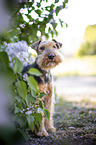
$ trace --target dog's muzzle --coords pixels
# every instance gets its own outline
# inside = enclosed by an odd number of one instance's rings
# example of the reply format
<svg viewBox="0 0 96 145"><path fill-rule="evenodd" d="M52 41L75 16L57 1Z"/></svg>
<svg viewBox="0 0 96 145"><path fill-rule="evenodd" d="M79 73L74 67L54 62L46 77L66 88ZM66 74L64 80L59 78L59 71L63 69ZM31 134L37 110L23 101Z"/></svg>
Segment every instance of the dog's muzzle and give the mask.
<svg viewBox="0 0 96 145"><path fill-rule="evenodd" d="M54 54L49 54L48 57L50 60L53 60L55 56Z"/></svg>

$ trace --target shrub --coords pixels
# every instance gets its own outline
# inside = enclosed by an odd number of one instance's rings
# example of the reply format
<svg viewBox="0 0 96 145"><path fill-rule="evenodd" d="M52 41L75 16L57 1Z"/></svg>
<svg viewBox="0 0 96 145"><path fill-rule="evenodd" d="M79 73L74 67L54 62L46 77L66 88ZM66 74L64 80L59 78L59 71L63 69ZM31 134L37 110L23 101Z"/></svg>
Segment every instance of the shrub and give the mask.
<svg viewBox="0 0 96 145"><path fill-rule="evenodd" d="M96 55L96 41L92 41L94 42L85 42L82 44L81 45L78 51L78 55L80 56L87 55Z"/></svg>
<svg viewBox="0 0 96 145"><path fill-rule="evenodd" d="M41 99L44 95L47 95L44 93L39 93L38 83L36 81L33 76L28 76L22 75L23 66L24 60L23 60L24 58L22 58L20 62L19 58L16 56L22 50L23 53L25 51L22 49L25 49L27 54L28 45L26 43L18 41L20 42L18 42L14 44L8 44L5 49L5 51L1 51L0 54L0 71L3 77L6 77L6 81L5 83L7 87L8 92L6 92L10 94L10 100L8 110L10 110L11 114L11 123L15 125L15 129L19 131L23 136L26 140L29 139L27 130L29 127L31 131L33 131L35 126L39 131L40 124L42 120L42 114L39 112L44 111L45 116L49 119L50 115L49 111L43 108L43 105ZM29 73L38 76L42 75L39 71L34 68L32 68L27 72ZM15 49L18 45L18 53L16 53ZM29 56L25 58L27 59L28 59ZM9 47L10 45L10 50L8 49ZM19 48L20 46L20 50ZM8 55L9 53L9 57ZM10 61L9 59L10 57ZM1 97L3 97L2 95ZM30 58L29 59L30 61ZM31 59L32 61L32 58Z"/></svg>

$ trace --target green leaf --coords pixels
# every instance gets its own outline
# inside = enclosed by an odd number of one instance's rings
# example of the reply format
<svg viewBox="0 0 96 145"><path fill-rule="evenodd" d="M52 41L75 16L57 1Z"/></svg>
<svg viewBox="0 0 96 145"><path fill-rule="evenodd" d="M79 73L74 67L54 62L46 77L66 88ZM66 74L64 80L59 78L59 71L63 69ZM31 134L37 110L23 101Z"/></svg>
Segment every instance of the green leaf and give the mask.
<svg viewBox="0 0 96 145"><path fill-rule="evenodd" d="M6 70L7 70L7 69L9 66L9 59L7 53L5 51L1 51L0 54L0 61L3 69Z"/></svg>
<svg viewBox="0 0 96 145"><path fill-rule="evenodd" d="M25 14L28 18L30 21L34 21L34 20L31 15L27 14Z"/></svg>
<svg viewBox="0 0 96 145"><path fill-rule="evenodd" d="M15 113L19 113L21 109L19 107L15 106Z"/></svg>
<svg viewBox="0 0 96 145"><path fill-rule="evenodd" d="M21 31L17 29L11 29L7 32L13 37Z"/></svg>
<svg viewBox="0 0 96 145"><path fill-rule="evenodd" d="M66 27L67 29L68 25L66 22Z"/></svg>
<svg viewBox="0 0 96 145"><path fill-rule="evenodd" d="M14 96L16 96L16 89L14 85L12 84L11 83L10 88L11 94Z"/></svg>
<svg viewBox="0 0 96 145"><path fill-rule="evenodd" d="M36 6L39 8L41 6L41 2L40 4L38 1Z"/></svg>
<svg viewBox="0 0 96 145"><path fill-rule="evenodd" d="M36 120L40 123L42 122L42 114L41 113L37 113L35 114L34 115Z"/></svg>
<svg viewBox="0 0 96 145"><path fill-rule="evenodd" d="M57 6L55 11L56 13L56 17L61 9L60 6Z"/></svg>
<svg viewBox="0 0 96 145"><path fill-rule="evenodd" d="M46 109L44 109L44 113L47 118L50 119L50 112Z"/></svg>
<svg viewBox="0 0 96 145"><path fill-rule="evenodd" d="M55 6L54 4L51 4L50 9L50 13L52 11Z"/></svg>
<svg viewBox="0 0 96 145"><path fill-rule="evenodd" d="M37 128L39 132L40 127L40 123L36 120L35 121L35 125Z"/></svg>
<svg viewBox="0 0 96 145"><path fill-rule="evenodd" d="M42 75L42 73L38 70L34 68L30 68L28 71L28 73L33 75L38 76Z"/></svg>
<svg viewBox="0 0 96 145"><path fill-rule="evenodd" d="M29 127L33 132L34 126L34 116L31 115L27 115L27 119Z"/></svg>
<svg viewBox="0 0 96 145"><path fill-rule="evenodd" d="M53 30L52 32L51 30L52 39L54 35L54 34Z"/></svg>
<svg viewBox="0 0 96 145"><path fill-rule="evenodd" d="M32 95L32 99L31 97L33 103L37 102L36 101L36 97L35 99Z"/></svg>
<svg viewBox="0 0 96 145"><path fill-rule="evenodd" d="M65 2L63 2L63 8L65 8Z"/></svg>
<svg viewBox="0 0 96 145"><path fill-rule="evenodd" d="M13 67L15 73L22 72L23 69L23 65L21 61L16 57L12 60L15 60L15 64L14 62Z"/></svg>
<svg viewBox="0 0 96 145"><path fill-rule="evenodd" d="M57 23L55 23L55 20L52 24L52 25L54 29L55 30L57 26Z"/></svg>
<svg viewBox="0 0 96 145"><path fill-rule="evenodd" d="M38 9L34 11L40 16L41 15L41 11L42 10Z"/></svg>
<svg viewBox="0 0 96 145"><path fill-rule="evenodd" d="M23 81L18 81L16 84L17 90L20 96L25 100L27 95L27 87L25 82Z"/></svg>
<svg viewBox="0 0 96 145"><path fill-rule="evenodd" d="M60 0L55 0L55 3L58 3L59 1Z"/></svg>
<svg viewBox="0 0 96 145"><path fill-rule="evenodd" d="M31 90L33 96L36 96L39 92L38 84L36 80L35 80L33 76L29 76L28 78L27 76L27 81L29 84L29 86Z"/></svg>
<svg viewBox="0 0 96 145"><path fill-rule="evenodd" d="M35 90L31 90L31 92L32 96L36 97L37 93L37 91Z"/></svg>
<svg viewBox="0 0 96 145"><path fill-rule="evenodd" d="M7 78L9 81L11 85L15 80L15 75L12 69L13 68L8 67L7 72L8 70L7 74Z"/></svg>
<svg viewBox="0 0 96 145"><path fill-rule="evenodd" d="M28 94L26 98L27 105L30 105L31 102L35 103L36 101L36 99L30 94Z"/></svg>
<svg viewBox="0 0 96 145"><path fill-rule="evenodd" d="M28 106L30 105L31 99L32 97L29 93L26 97L26 101Z"/></svg>
<svg viewBox="0 0 96 145"><path fill-rule="evenodd" d="M20 132L23 136L26 141L27 141L31 138L30 137L27 131L19 129Z"/></svg>
<svg viewBox="0 0 96 145"><path fill-rule="evenodd" d="M15 117L15 121L17 121L21 127L23 127L25 130L27 127L27 120L25 116L23 115L17 114Z"/></svg>
<svg viewBox="0 0 96 145"><path fill-rule="evenodd" d="M22 100L22 98L18 96L16 96L15 99L19 102L23 101Z"/></svg>
<svg viewBox="0 0 96 145"><path fill-rule="evenodd" d="M64 21L62 21L59 17L59 19L61 26L62 28L63 26Z"/></svg>
<svg viewBox="0 0 96 145"><path fill-rule="evenodd" d="M40 99L39 104L40 108L44 109L43 108L43 104L41 100Z"/></svg>
<svg viewBox="0 0 96 145"><path fill-rule="evenodd" d="M21 103L19 102L16 103L17 107L19 107L21 110L23 108Z"/></svg>
<svg viewBox="0 0 96 145"><path fill-rule="evenodd" d="M42 98L44 96L48 96L48 94L44 93L40 93L39 97L37 98Z"/></svg>
<svg viewBox="0 0 96 145"><path fill-rule="evenodd" d="M68 3L68 0L63 1L66 3Z"/></svg>
<svg viewBox="0 0 96 145"><path fill-rule="evenodd" d="M58 35L58 33L55 29L55 33L57 37Z"/></svg>

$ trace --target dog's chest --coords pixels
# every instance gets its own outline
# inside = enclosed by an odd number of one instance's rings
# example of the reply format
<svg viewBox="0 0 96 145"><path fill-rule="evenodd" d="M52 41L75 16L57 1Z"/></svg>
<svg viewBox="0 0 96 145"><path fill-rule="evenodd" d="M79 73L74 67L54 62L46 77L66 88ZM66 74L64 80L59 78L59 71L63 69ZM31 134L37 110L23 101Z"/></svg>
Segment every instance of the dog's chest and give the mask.
<svg viewBox="0 0 96 145"><path fill-rule="evenodd" d="M49 70L49 72L41 71L39 71L43 74L40 76L34 76L35 80L39 83L37 84L44 84L52 82L52 76L50 72Z"/></svg>
<svg viewBox="0 0 96 145"><path fill-rule="evenodd" d="M40 76L40 81L41 79L40 83L44 84L48 83L52 81L52 77L50 72L49 72L47 73L46 73Z"/></svg>
<svg viewBox="0 0 96 145"><path fill-rule="evenodd" d="M23 74L27 72L30 68L35 68L41 72L43 74L40 76L33 75L33 76L38 83L39 84L44 84L48 83L52 81L52 76L50 72L50 71L43 70L39 67L37 63L36 62L31 65L26 66L22 72ZM31 74L27 73L29 77Z"/></svg>
<svg viewBox="0 0 96 145"><path fill-rule="evenodd" d="M50 96L51 98L53 89L52 83L48 83L44 84L39 84L39 89L40 93L44 92L45 93L49 96L46 96L46 99L49 99Z"/></svg>

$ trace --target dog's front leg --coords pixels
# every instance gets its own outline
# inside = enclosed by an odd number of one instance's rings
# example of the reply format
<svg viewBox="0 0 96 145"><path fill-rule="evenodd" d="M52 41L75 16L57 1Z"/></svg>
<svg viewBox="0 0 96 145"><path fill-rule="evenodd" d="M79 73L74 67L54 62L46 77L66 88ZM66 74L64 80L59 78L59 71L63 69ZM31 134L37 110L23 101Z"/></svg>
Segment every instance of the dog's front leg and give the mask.
<svg viewBox="0 0 96 145"><path fill-rule="evenodd" d="M56 130L56 129L53 124L54 124L53 121L54 105L54 89L53 82L49 82L51 83L48 83L48 96L46 98L45 104L44 105L46 109L50 112L50 119L46 118L45 121L45 127L47 131L51 132L55 132Z"/></svg>
<svg viewBox="0 0 96 145"><path fill-rule="evenodd" d="M48 136L48 134L45 128L45 116L43 111L39 112L42 114L42 123L41 121L39 132L35 133L39 136ZM44 88L46 88L45 85L46 84L39 84L39 91L40 93L44 92ZM44 101L46 96L43 96L42 100L43 106L43 108L45 108Z"/></svg>
<svg viewBox="0 0 96 145"><path fill-rule="evenodd" d="M53 110L54 106L52 105L54 105L52 101L52 98L51 98L47 101L51 103L48 103L48 106L47 104L45 108L50 112L50 118L48 119L49 118L45 118L45 127L47 131L51 132L55 132L56 130L54 126L53 120L53 116L54 108Z"/></svg>
<svg viewBox="0 0 96 145"><path fill-rule="evenodd" d="M42 117L42 123L40 124L40 128L38 133L37 131L37 136L48 136L48 134L46 130L44 125L45 121L45 119L43 111L41 111Z"/></svg>

